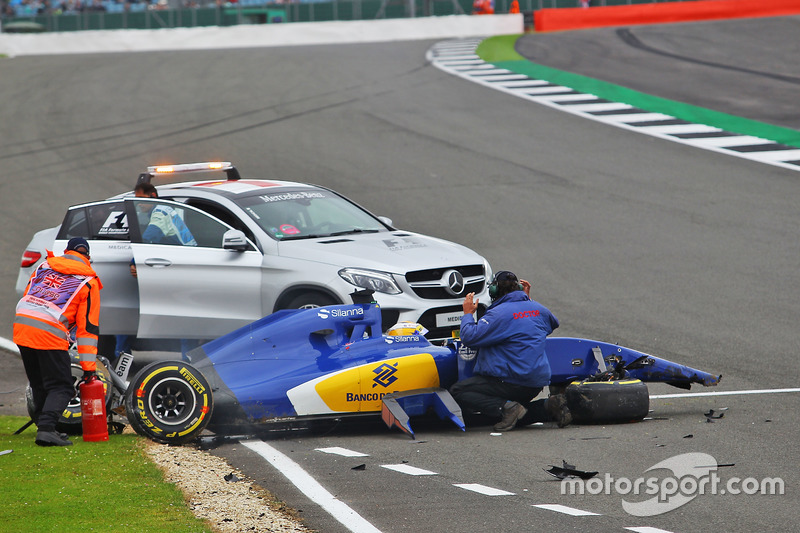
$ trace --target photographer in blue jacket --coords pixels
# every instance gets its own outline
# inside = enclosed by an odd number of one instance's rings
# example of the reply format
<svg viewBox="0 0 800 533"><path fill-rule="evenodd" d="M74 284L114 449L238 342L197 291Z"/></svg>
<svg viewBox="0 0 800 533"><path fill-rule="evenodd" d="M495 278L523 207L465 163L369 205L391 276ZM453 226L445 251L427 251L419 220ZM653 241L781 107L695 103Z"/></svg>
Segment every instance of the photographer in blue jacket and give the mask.
<svg viewBox="0 0 800 533"><path fill-rule="evenodd" d="M560 428L568 425L572 419L563 395L552 396L545 400L532 401L550 382L551 372L545 349L545 338L559 326L557 318L545 307L529 297L531 284L509 271L499 271L493 279L488 291L493 301L484 315L476 323L474 315L479 301L474 299L474 293L467 294L463 303L460 335L464 345L478 350L473 376L455 383L449 391L467 415L480 414L493 420L499 420L494 426L495 431L509 431L516 426L541 421L556 420Z"/></svg>

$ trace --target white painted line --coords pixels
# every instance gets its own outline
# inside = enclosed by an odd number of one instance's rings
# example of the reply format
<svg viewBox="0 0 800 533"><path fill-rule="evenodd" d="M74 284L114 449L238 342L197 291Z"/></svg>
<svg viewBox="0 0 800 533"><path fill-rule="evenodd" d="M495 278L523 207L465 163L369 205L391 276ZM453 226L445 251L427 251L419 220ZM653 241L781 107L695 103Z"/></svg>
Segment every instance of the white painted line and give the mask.
<svg viewBox="0 0 800 533"><path fill-rule="evenodd" d="M454 484L454 486L489 496L493 496L514 495L514 493L505 491L482 485L478 484Z"/></svg>
<svg viewBox="0 0 800 533"><path fill-rule="evenodd" d="M481 76L481 79L485 81L500 82L518 80L523 80L527 78L527 76L511 73L513 74L500 74Z"/></svg>
<svg viewBox="0 0 800 533"><path fill-rule="evenodd" d="M597 96L583 93L578 94L549 95L541 95L536 97L537 100L546 100L557 103L560 102L576 101L595 100L599 99Z"/></svg>
<svg viewBox="0 0 800 533"><path fill-rule="evenodd" d="M6 338L0 337L0 348L1 348L16 354L19 355L19 350L16 344Z"/></svg>
<svg viewBox="0 0 800 533"><path fill-rule="evenodd" d="M463 48L473 50L479 45L481 41L486 39L482 37L480 38L467 38L461 39L457 41L446 41L439 44L437 48L444 49L450 49Z"/></svg>
<svg viewBox="0 0 800 533"><path fill-rule="evenodd" d="M748 157L761 162L788 161L796 160L800 159L800 150L772 150L774 151L755 152L751 152L747 154Z"/></svg>
<svg viewBox="0 0 800 533"><path fill-rule="evenodd" d="M636 123L643 122L665 120L675 119L675 117L660 113L642 113L638 114L624 114L615 116L615 120L631 126L638 127ZM607 118L608 116L600 118Z"/></svg>
<svg viewBox="0 0 800 533"><path fill-rule="evenodd" d="M329 447L327 448L317 448L316 450L324 453L333 454L339 455L347 457L366 457L369 455L367 454L339 447Z"/></svg>
<svg viewBox="0 0 800 533"><path fill-rule="evenodd" d="M628 530L637 533L672 533L672 532L665 530L657 528L645 526L643 527L624 527Z"/></svg>
<svg viewBox="0 0 800 533"><path fill-rule="evenodd" d="M381 465L381 467L392 470L402 473L410 475L418 476L423 475L436 475L438 473L427 470L415 467L405 464L395 464L393 465Z"/></svg>
<svg viewBox="0 0 800 533"><path fill-rule="evenodd" d="M482 60L478 59L472 59L470 60L456 60L458 61L441 60L440 62L455 70L459 70L464 67L475 68L479 65L485 65L485 68L492 68L492 65L485 64Z"/></svg>
<svg viewBox="0 0 800 533"><path fill-rule="evenodd" d="M454 47L443 49L438 49L436 53L439 56L445 56L474 54L476 47L474 46L467 47Z"/></svg>
<svg viewBox="0 0 800 533"><path fill-rule="evenodd" d="M641 129L647 133L675 134L698 133L717 132L722 130L711 126L694 124L677 124L673 125L649 126L641 127Z"/></svg>
<svg viewBox="0 0 800 533"><path fill-rule="evenodd" d="M614 102L608 102L604 103L591 103L570 105L568 110L575 112L581 112L588 113L602 111L623 110L632 108L632 105Z"/></svg>
<svg viewBox="0 0 800 533"><path fill-rule="evenodd" d="M481 59L475 54L466 54L454 55L444 54L438 53L436 59L442 63L446 63L450 61L463 60L468 60Z"/></svg>
<svg viewBox="0 0 800 533"><path fill-rule="evenodd" d="M480 77L480 79L492 79L490 78L484 78L484 76L488 76L490 74L500 74L507 75L512 74L517 76L521 76L506 69L500 69L494 68L489 70L473 69L466 71L462 71L463 74L471 76L476 75Z"/></svg>
<svg viewBox="0 0 800 533"><path fill-rule="evenodd" d="M286 456L265 442L254 440L242 441L242 444L261 456L279 471L313 502L317 504L353 533L380 533L380 530L373 525L331 494L297 464Z"/></svg>
<svg viewBox="0 0 800 533"><path fill-rule="evenodd" d="M548 87L535 88L525 89L520 89L518 92L522 94L531 96L546 93L567 92L571 92L574 90L570 88L562 86L550 86Z"/></svg>
<svg viewBox="0 0 800 533"><path fill-rule="evenodd" d="M460 42L454 42L446 43L445 45L436 47L439 50L461 50L471 52L475 51L480 41L469 40L465 40Z"/></svg>
<svg viewBox="0 0 800 533"><path fill-rule="evenodd" d="M784 393L789 393L800 392L800 388L786 388L784 389L747 390L739 391L717 391L711 392L689 393L664 394L662 395L651 395L649 399L663 399L689 397L720 396L740 395L761 394Z"/></svg>
<svg viewBox="0 0 800 533"><path fill-rule="evenodd" d="M476 50L476 46L474 45L460 45L456 46L446 47L439 48L438 52L439 54L446 53L452 54L453 53L472 53Z"/></svg>
<svg viewBox="0 0 800 533"><path fill-rule="evenodd" d="M550 83L546 81L542 80L533 80L529 78L527 80L513 81L503 82L497 84L506 88L529 87L539 86L544 85L549 85Z"/></svg>
<svg viewBox="0 0 800 533"><path fill-rule="evenodd" d="M725 147L741 146L763 144L768 144L775 141L750 136L738 136L716 137L692 139L692 143L704 146Z"/></svg>
<svg viewBox="0 0 800 533"><path fill-rule="evenodd" d="M495 69L494 65L485 63L480 60L475 60L471 61L458 62L465 64L462 66L452 67L456 70L460 72L478 71Z"/></svg>
<svg viewBox="0 0 800 533"><path fill-rule="evenodd" d="M532 505L535 507L553 511L574 516L600 516L600 514L569 507L557 504L539 504L537 505Z"/></svg>
<svg viewBox="0 0 800 533"><path fill-rule="evenodd" d="M457 64L464 62L470 62L477 68L496 68L494 64L489 64L472 55L468 49L463 51L456 51L438 52L437 55L436 60L448 65Z"/></svg>

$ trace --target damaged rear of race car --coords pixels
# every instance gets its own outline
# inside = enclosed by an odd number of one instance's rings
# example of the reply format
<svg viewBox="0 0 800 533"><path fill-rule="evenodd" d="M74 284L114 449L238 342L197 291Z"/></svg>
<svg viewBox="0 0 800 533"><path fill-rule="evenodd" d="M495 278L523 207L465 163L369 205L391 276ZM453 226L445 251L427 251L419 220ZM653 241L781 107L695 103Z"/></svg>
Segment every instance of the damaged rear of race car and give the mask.
<svg viewBox="0 0 800 533"><path fill-rule="evenodd" d="M684 389L690 389L692 384L711 386L717 385L722 376L717 376L628 348L608 343L585 339L553 337L547 339L546 349L551 368L551 394L564 392L575 423L609 423L639 421L649 413L649 395L646 382L660 382Z"/></svg>
<svg viewBox="0 0 800 533"><path fill-rule="evenodd" d="M388 335L382 333L380 306L371 303L279 311L190 352L191 362L163 361L151 364L137 373L127 388L125 403L128 420L137 432L159 442L175 444L195 439L205 428L218 435L255 433L273 423L380 414L389 427L397 427L413 437L408 418L432 412L464 429L460 409L446 390L455 382L471 375L475 353L454 339L443 346L432 345L422 334ZM649 399L645 382L663 382L687 389L694 383L715 385L720 377L613 344L574 338L548 338L546 348L552 371L552 392L565 392L577 423L638 421L648 413Z"/></svg>

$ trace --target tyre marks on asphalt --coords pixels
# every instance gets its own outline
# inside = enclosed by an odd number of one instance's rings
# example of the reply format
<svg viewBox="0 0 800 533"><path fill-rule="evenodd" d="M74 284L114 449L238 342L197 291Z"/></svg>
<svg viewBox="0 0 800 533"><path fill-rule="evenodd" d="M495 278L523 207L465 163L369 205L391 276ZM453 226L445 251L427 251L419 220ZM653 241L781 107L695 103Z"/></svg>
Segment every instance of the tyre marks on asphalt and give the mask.
<svg viewBox="0 0 800 533"><path fill-rule="evenodd" d="M335 517L351 531L359 533L363 531L379 531L354 511L334 498L295 463L267 443L259 441L247 441L242 443L266 459L297 486L301 491ZM574 517L603 516L599 513L575 508L559 504L533 504L534 508L563 514ZM504 496L513 496L517 494L505 490L476 483L452 483L455 487L491 497ZM404 463L399 464L381 464L382 468L402 474L414 476L437 476L439 473ZM328 448L316 448L315 451L331 455L338 455L344 457L369 457L369 454L340 447L330 447ZM645 526L641 527L625 527L625 529L639 533L672 533L658 528ZM334 506L328 509L333 501Z"/></svg>
<svg viewBox="0 0 800 533"><path fill-rule="evenodd" d="M427 51L427 60L436 67L451 74L521 98L589 119L644 134L699 148L794 170L800 172L800 148L779 143L763 138L735 133L712 126L694 123L661 113L655 113L621 102L615 102L590 94L577 91L569 87L533 78L497 67L482 60L474 51L483 38L471 38L440 42Z"/></svg>

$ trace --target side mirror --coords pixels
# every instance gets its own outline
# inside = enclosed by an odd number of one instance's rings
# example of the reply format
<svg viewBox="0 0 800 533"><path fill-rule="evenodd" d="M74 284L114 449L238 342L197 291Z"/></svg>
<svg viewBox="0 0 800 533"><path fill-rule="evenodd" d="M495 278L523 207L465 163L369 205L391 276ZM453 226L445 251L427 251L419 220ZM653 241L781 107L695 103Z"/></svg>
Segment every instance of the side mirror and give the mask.
<svg viewBox="0 0 800 533"><path fill-rule="evenodd" d="M227 231L223 234L222 245L223 249L243 252L249 248L249 244L244 233L239 230L232 229Z"/></svg>
<svg viewBox="0 0 800 533"><path fill-rule="evenodd" d="M377 218L382 222L388 226L393 227L393 223L392 219L385 216L378 216Z"/></svg>

